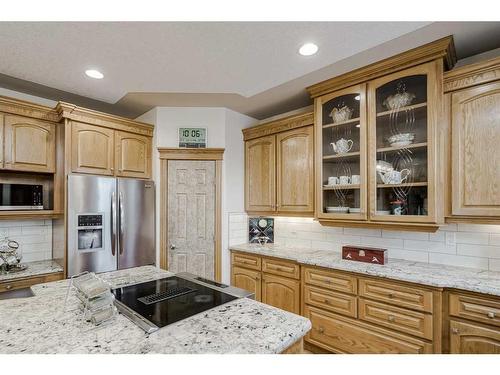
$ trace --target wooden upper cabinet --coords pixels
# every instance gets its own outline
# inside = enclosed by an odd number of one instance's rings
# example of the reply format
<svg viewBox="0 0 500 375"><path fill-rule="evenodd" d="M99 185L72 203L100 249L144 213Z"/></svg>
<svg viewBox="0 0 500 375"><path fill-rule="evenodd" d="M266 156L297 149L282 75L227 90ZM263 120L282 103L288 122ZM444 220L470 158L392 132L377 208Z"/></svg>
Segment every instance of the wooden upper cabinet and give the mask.
<svg viewBox="0 0 500 375"><path fill-rule="evenodd" d="M284 212L314 212L314 171L313 148L313 126L308 126L276 134L277 161L277 210Z"/></svg>
<svg viewBox="0 0 500 375"><path fill-rule="evenodd" d="M71 155L72 162L71 164L73 172L82 173L87 173L103 175L114 175L114 131L110 129L78 122L72 122L71 128L72 148Z"/></svg>
<svg viewBox="0 0 500 375"><path fill-rule="evenodd" d="M4 116L1 112L0 114L0 168L3 168L4 166L4 150L2 146L3 146L4 142Z"/></svg>
<svg viewBox="0 0 500 375"><path fill-rule="evenodd" d="M495 216L500 216L500 154L498 150L500 143L500 80L452 93L451 109L452 145L451 150L452 168L452 214L457 215L490 217Z"/></svg>
<svg viewBox="0 0 500 375"><path fill-rule="evenodd" d="M245 145L245 183L246 211L274 211L276 204L276 192L275 188L276 174L275 151L275 136L273 135L247 141Z"/></svg>
<svg viewBox="0 0 500 375"><path fill-rule="evenodd" d="M369 191L370 221L406 223L439 223L443 221L442 210L438 208L438 203L442 204L442 184L444 173L444 166L441 159L437 156L439 139L438 125L442 111L442 93L441 89L442 69L442 61L433 61L370 81L368 85L369 183Z"/></svg>
<svg viewBox="0 0 500 375"><path fill-rule="evenodd" d="M3 168L11 170L54 173L55 169L55 124L50 122L25 117L9 115L4 115L3 131L4 145Z"/></svg>
<svg viewBox="0 0 500 375"><path fill-rule="evenodd" d="M122 177L151 178L151 138L126 132L119 131L115 131L115 152L116 176Z"/></svg>

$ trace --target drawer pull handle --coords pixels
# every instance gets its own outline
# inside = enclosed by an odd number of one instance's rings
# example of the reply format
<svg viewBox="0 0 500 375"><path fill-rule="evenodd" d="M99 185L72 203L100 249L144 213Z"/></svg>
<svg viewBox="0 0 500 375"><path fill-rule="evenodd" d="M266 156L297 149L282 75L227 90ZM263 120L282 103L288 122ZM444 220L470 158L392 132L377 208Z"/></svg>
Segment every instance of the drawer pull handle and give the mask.
<svg viewBox="0 0 500 375"><path fill-rule="evenodd" d="M7 285L6 288L8 290L12 289L12 285Z"/></svg>
<svg viewBox="0 0 500 375"><path fill-rule="evenodd" d="M318 329L319 333L324 333L324 328L320 326Z"/></svg>
<svg viewBox="0 0 500 375"><path fill-rule="evenodd" d="M452 328L452 333L454 334L458 334L459 332L460 331L456 328Z"/></svg>
<svg viewBox="0 0 500 375"><path fill-rule="evenodd" d="M495 313L493 312L488 312L487 315L487 317L491 319L495 318Z"/></svg>
<svg viewBox="0 0 500 375"><path fill-rule="evenodd" d="M388 316L388 321L390 322L394 322L395 321L395 317L391 315Z"/></svg>

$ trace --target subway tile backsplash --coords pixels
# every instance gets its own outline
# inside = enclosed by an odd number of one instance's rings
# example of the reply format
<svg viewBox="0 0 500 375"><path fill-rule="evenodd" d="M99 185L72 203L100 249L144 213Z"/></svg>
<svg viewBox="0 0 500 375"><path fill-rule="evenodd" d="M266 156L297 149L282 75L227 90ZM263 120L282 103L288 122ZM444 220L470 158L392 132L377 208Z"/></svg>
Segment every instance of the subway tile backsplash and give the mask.
<svg viewBox="0 0 500 375"><path fill-rule="evenodd" d="M430 233L361 228L335 227L322 226L311 218L281 217L275 217L274 228L274 243L297 248L303 247L340 253L343 245L348 244L388 248L389 257L406 260L459 266L496 271L500 271L500 225L464 224L447 224L434 233ZM244 233L248 225L248 217L246 213L231 213L229 219L229 244L234 245L249 242Z"/></svg>
<svg viewBox="0 0 500 375"><path fill-rule="evenodd" d="M52 259L52 220L32 220L30 221L0 221L0 238L9 237L9 239L19 242L23 257L22 262L27 262Z"/></svg>

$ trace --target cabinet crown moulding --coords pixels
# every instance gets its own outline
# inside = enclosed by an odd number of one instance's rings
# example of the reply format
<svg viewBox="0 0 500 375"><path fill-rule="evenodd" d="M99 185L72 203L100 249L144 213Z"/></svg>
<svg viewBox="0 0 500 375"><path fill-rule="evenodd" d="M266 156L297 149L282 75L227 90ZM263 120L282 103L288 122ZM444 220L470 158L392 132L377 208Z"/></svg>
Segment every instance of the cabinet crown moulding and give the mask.
<svg viewBox="0 0 500 375"><path fill-rule="evenodd" d="M452 69L457 60L452 36L448 36L424 45L371 64L313 85L306 88L312 98L318 97L340 89L371 80L385 75L427 62L438 59L444 59L444 64L446 69Z"/></svg>
<svg viewBox="0 0 500 375"><path fill-rule="evenodd" d="M59 116L57 112L52 108L45 106L36 104L26 101L3 96L0 96L0 111L11 114L34 118L47 121L58 122L59 120Z"/></svg>
<svg viewBox="0 0 500 375"><path fill-rule="evenodd" d="M495 81L500 79L500 57L496 57L485 61L463 66L444 73L443 81L444 93L466 88Z"/></svg>
<svg viewBox="0 0 500 375"><path fill-rule="evenodd" d="M65 118L76 121L84 122L90 124L116 129L148 136L153 136L154 125L149 124L106 113L93 110L81 107L65 102L58 102L55 110L59 116L58 121Z"/></svg>
<svg viewBox="0 0 500 375"><path fill-rule="evenodd" d="M314 124L314 112L308 112L306 113L293 115L261 124L250 128L242 129L243 135L245 141L265 136L279 133L284 131L302 127Z"/></svg>

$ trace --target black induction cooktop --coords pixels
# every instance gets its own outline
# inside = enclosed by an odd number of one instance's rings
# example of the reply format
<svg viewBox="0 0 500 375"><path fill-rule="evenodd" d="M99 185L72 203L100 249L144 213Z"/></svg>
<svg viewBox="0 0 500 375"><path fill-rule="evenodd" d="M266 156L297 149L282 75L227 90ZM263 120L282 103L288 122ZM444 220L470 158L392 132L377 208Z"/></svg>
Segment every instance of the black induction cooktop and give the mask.
<svg viewBox="0 0 500 375"><path fill-rule="evenodd" d="M118 288L113 290L119 310L148 332L152 332L157 329L239 298L206 285L175 276L166 278Z"/></svg>

